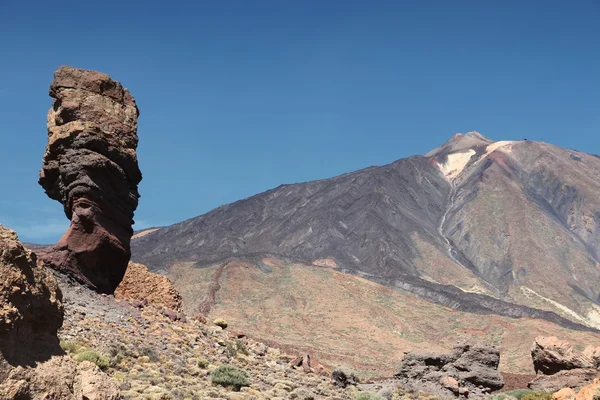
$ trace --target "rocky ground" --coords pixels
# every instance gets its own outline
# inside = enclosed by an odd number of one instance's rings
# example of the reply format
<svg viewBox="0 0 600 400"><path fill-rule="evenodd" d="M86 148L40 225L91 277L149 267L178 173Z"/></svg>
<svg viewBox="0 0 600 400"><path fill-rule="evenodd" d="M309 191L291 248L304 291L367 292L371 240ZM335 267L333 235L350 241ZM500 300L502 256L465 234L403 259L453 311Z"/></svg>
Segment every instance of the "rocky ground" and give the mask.
<svg viewBox="0 0 600 400"><path fill-rule="evenodd" d="M97 294L57 274L57 278L64 295L65 321L59 333L61 345L75 357L85 349L91 349L106 357L107 365L104 370L114 379L118 381L123 397L127 399L282 399L354 399L361 389L353 385L343 388L336 386L329 374L317 368L312 372L307 372L301 367L293 367L288 364L298 355L290 355L247 338L233 327L222 328L212 324L205 324L196 320L182 320L174 321L160 308L150 305L139 308L139 303L116 299L111 296ZM241 387L239 392L232 388L212 384L210 371L221 365L234 365L249 375L249 386ZM385 388L390 394L399 390L387 384Z"/></svg>

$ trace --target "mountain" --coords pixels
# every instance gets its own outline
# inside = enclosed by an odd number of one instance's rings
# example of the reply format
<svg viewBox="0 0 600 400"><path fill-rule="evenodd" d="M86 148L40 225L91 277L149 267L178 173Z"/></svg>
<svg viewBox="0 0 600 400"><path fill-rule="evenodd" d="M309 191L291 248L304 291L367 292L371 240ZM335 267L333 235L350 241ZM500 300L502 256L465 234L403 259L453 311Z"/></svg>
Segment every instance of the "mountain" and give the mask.
<svg viewBox="0 0 600 400"><path fill-rule="evenodd" d="M542 318L567 326L573 323L600 328L600 274L599 253L600 231L600 157L528 140L495 142L474 131L465 135L457 134L446 143L423 156L405 158L384 166L372 167L324 180L281 186L246 199L220 207L206 214L171 226L137 234L132 243L133 259L149 266L151 270L167 273L174 264L184 262L203 267L229 260L256 261L267 255L280 259L332 268L365 277L371 280L456 309L473 312Z"/></svg>

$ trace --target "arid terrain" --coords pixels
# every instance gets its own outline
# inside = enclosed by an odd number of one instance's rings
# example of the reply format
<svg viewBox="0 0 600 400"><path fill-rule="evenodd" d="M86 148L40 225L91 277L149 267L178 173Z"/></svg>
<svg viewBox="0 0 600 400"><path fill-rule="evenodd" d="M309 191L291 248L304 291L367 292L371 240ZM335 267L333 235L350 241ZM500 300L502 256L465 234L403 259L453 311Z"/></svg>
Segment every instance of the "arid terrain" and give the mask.
<svg viewBox="0 0 600 400"><path fill-rule="evenodd" d="M185 309L189 315L205 313L209 319L224 318L231 321L250 335L282 348L312 353L329 366L348 366L370 377L392 376L396 371L398 362L406 351L417 350L443 351L462 341L493 343L501 349L500 371L525 375L534 373L530 354L531 344L536 336L547 335L564 338L578 346L600 342L600 334L592 331L568 329L542 319L526 318L512 318L491 314L485 315L463 312L429 302L366 279L327 268L290 263L271 258L261 260L261 269L248 262L232 262L205 268L194 268L184 263L173 265L169 276L184 299Z"/></svg>

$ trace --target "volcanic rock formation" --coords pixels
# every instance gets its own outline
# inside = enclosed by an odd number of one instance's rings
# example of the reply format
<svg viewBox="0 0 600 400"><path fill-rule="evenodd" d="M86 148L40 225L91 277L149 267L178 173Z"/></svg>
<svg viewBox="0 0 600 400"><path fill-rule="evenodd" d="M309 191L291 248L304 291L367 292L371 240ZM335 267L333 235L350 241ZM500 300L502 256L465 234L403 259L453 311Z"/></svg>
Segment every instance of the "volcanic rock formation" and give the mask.
<svg viewBox="0 0 600 400"><path fill-rule="evenodd" d="M590 346L582 353L576 351L570 343L564 340L560 340L555 337L536 337L531 353L533 361L534 367L538 375L533 381L528 384L529 389L548 391L552 392L564 388L576 389L592 382L600 373L595 367L595 348Z"/></svg>
<svg viewBox="0 0 600 400"><path fill-rule="evenodd" d="M104 73L62 66L55 73L50 89L53 105L48 114L48 142L39 181L49 197L62 203L66 215L71 221L70 227L57 244L41 252L40 256L46 265L70 275L79 281L102 293L112 293L124 276L130 256L130 241L132 234L133 217L139 198L137 187L142 178L137 162L136 150L138 142L137 131L137 120L139 112L134 99L127 89Z"/></svg>
<svg viewBox="0 0 600 400"><path fill-rule="evenodd" d="M448 354L424 353L407 353L402 361L399 371L395 376L404 386L444 396L451 396L480 397L492 391L502 388L504 384L502 376L498 370L500 357L498 349L489 346L464 344L455 347L452 353Z"/></svg>

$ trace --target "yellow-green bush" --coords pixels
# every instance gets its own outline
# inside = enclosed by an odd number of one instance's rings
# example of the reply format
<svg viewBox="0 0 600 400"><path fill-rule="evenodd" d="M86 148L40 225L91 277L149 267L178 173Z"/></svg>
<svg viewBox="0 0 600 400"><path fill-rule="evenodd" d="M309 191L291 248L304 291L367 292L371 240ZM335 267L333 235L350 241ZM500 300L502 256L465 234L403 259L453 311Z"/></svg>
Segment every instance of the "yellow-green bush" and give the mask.
<svg viewBox="0 0 600 400"><path fill-rule="evenodd" d="M354 395L353 400L383 400L382 397L377 394L370 392L359 392Z"/></svg>
<svg viewBox="0 0 600 400"><path fill-rule="evenodd" d="M213 321L213 323L216 325L222 328L222 329L226 329L228 325L228 324L224 319L218 318Z"/></svg>
<svg viewBox="0 0 600 400"><path fill-rule="evenodd" d="M526 393L521 396L521 400L551 400L552 398L552 393L546 392L528 392L530 393Z"/></svg>
<svg viewBox="0 0 600 400"><path fill-rule="evenodd" d="M82 349L82 345L73 342L65 341L60 341L60 347L65 351L72 354L76 354Z"/></svg>
<svg viewBox="0 0 600 400"><path fill-rule="evenodd" d="M79 362L85 361L89 361L97 365L100 369L104 370L108 368L109 364L109 360L104 356L93 350L86 350L80 353L75 356L75 360Z"/></svg>

